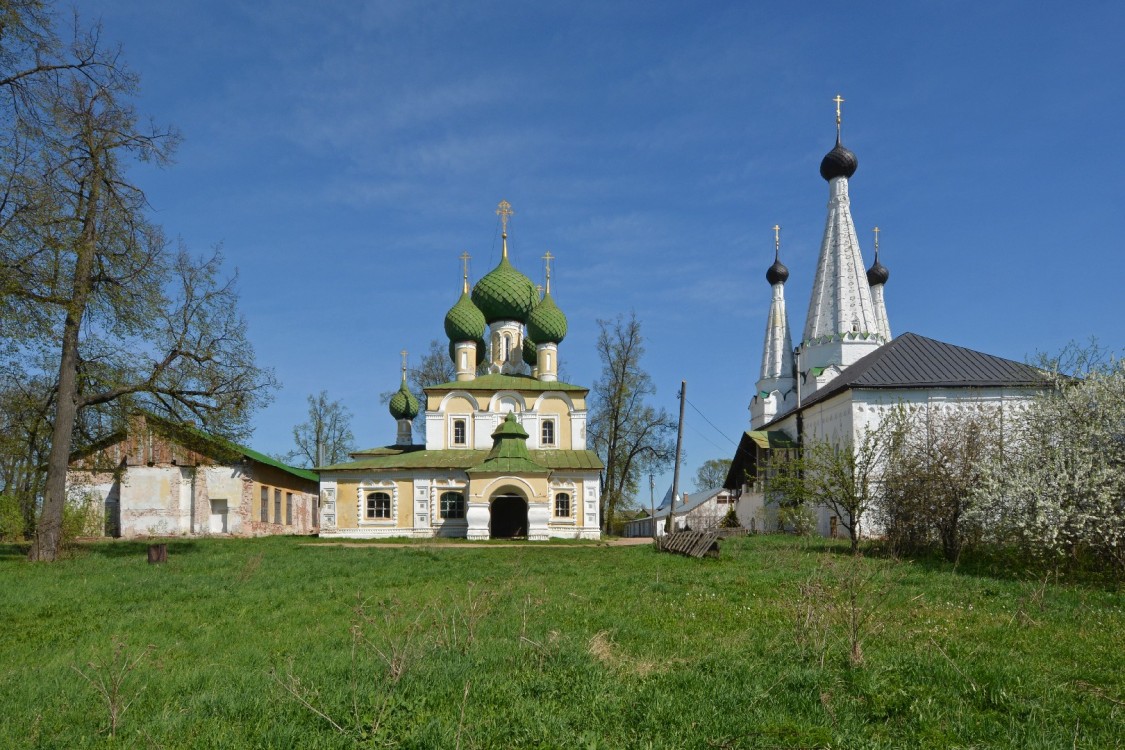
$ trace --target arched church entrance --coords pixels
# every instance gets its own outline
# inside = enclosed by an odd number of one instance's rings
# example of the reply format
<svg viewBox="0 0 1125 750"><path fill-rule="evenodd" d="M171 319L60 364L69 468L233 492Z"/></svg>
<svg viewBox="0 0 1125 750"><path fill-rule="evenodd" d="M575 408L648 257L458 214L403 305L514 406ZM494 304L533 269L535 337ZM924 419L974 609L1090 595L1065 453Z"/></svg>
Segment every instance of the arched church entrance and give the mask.
<svg viewBox="0 0 1125 750"><path fill-rule="evenodd" d="M511 494L502 494L494 496L491 505L490 538L505 538L526 537L528 532L528 504L522 496Z"/></svg>

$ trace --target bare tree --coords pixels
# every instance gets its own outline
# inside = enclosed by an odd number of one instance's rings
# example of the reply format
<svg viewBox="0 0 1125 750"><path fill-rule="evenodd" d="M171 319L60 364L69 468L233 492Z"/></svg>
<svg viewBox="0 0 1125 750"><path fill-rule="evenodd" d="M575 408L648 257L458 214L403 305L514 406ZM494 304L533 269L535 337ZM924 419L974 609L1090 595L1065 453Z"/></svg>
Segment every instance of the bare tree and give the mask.
<svg viewBox="0 0 1125 750"><path fill-rule="evenodd" d="M884 438L886 433L867 430L858 442L847 442L839 445L827 440L808 440L797 455L780 457L770 469L769 493L775 501L799 510L819 505L830 510L848 534L852 552L857 553L864 517L874 507L879 489L878 482L885 460L888 443Z"/></svg>
<svg viewBox="0 0 1125 750"><path fill-rule="evenodd" d="M602 515L604 528L608 533L612 528L617 510L635 494L641 476L669 462L673 458L675 423L663 408L658 410L646 402L655 392L655 386L641 365L644 349L639 320L632 312L627 319L621 316L612 321L599 320L598 352L602 362L602 374L593 387L589 434L593 445L605 465L602 492Z"/></svg>
<svg viewBox="0 0 1125 750"><path fill-rule="evenodd" d="M182 249L170 251L159 227L147 220L145 193L127 177L128 165L140 160L166 164L179 137L173 130L140 125L129 100L136 94L137 78L122 66L116 53L102 53L97 27L85 34L76 31L73 47L50 63L51 43L34 51L34 64L0 74L0 83L13 93L7 116L16 129L3 154L3 196L0 200L0 326L16 342L3 353L12 360L26 361L33 352L43 352L53 372L50 446L40 512L29 559L54 560L59 549L68 459L81 412L117 403L141 405L177 419L192 419L208 429L234 438L245 434L249 412L267 398L274 385L272 374L258 369L238 311L234 280L221 278L221 254L196 259ZM44 35L49 27L35 26Z"/></svg>
<svg viewBox="0 0 1125 750"><path fill-rule="evenodd" d="M350 425L352 415L347 407L338 401L328 399L327 392L322 390L318 395L308 395L308 420L293 427L293 438L296 449L285 456L286 462L296 462L305 467L314 467L338 463L348 458L355 446L354 437Z"/></svg>

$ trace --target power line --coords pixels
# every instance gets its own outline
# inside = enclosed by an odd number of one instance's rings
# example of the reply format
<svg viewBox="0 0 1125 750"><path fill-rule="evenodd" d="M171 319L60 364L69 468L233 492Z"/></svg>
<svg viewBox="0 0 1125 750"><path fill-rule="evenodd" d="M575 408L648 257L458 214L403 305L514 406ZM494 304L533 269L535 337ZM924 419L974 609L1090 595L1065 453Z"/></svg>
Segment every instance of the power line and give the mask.
<svg viewBox="0 0 1125 750"><path fill-rule="evenodd" d="M729 442L737 447L737 443L731 439L720 429L704 415L702 411L693 403L685 397L685 401L717 432L721 435Z"/></svg>

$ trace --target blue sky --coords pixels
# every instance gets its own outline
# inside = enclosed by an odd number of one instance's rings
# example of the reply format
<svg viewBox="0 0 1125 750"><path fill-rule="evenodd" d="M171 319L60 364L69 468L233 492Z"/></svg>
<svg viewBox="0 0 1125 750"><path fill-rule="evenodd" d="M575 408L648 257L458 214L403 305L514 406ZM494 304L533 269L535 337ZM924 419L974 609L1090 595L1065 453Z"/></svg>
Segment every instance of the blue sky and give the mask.
<svg viewBox="0 0 1125 750"><path fill-rule="evenodd" d="M1125 194L1125 51L1125 6L1118 2L926 2L892 3L317 2L88 0L78 10L84 19L102 19L105 39L122 42L128 62L143 77L138 111L179 128L185 139L171 168L134 170L166 232L202 254L218 242L241 279L242 308L261 364L275 368L284 388L255 421L254 448L276 454L290 449L292 427L306 415L306 396L324 389L351 409L360 446L392 443L396 428L377 396L397 386L401 348L417 354L442 335L442 318L459 294L461 251L471 252L473 281L500 259L496 203L506 198L516 210L510 232L513 263L538 281L546 249L555 254L551 288L571 327L559 355L570 381L590 385L598 375L596 320L636 311L647 339L646 366L658 386L657 401L674 414L679 380L688 380L686 486L702 460L732 455L757 378L770 291L763 274L773 259L773 224L781 224L791 326L802 330L825 216L828 188L817 172L820 159L834 144L834 95L844 96L844 142L860 159L850 192L866 264L872 262L871 227L881 226L880 257L891 273L886 296L891 327L1019 360L1092 336L1117 349L1125 342L1121 217Z"/></svg>

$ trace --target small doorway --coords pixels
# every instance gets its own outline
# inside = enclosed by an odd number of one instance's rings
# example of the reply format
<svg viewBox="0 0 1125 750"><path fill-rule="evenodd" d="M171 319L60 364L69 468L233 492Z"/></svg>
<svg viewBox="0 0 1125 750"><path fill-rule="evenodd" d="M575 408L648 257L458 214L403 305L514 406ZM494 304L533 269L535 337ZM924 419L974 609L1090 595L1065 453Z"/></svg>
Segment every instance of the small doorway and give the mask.
<svg viewBox="0 0 1125 750"><path fill-rule="evenodd" d="M490 538L515 538L527 536L528 516L528 503L519 495L498 495L493 500L491 506Z"/></svg>
<svg viewBox="0 0 1125 750"><path fill-rule="evenodd" d="M228 533L228 508L226 499L212 499L210 502L210 515L209 532L215 534L223 534Z"/></svg>

